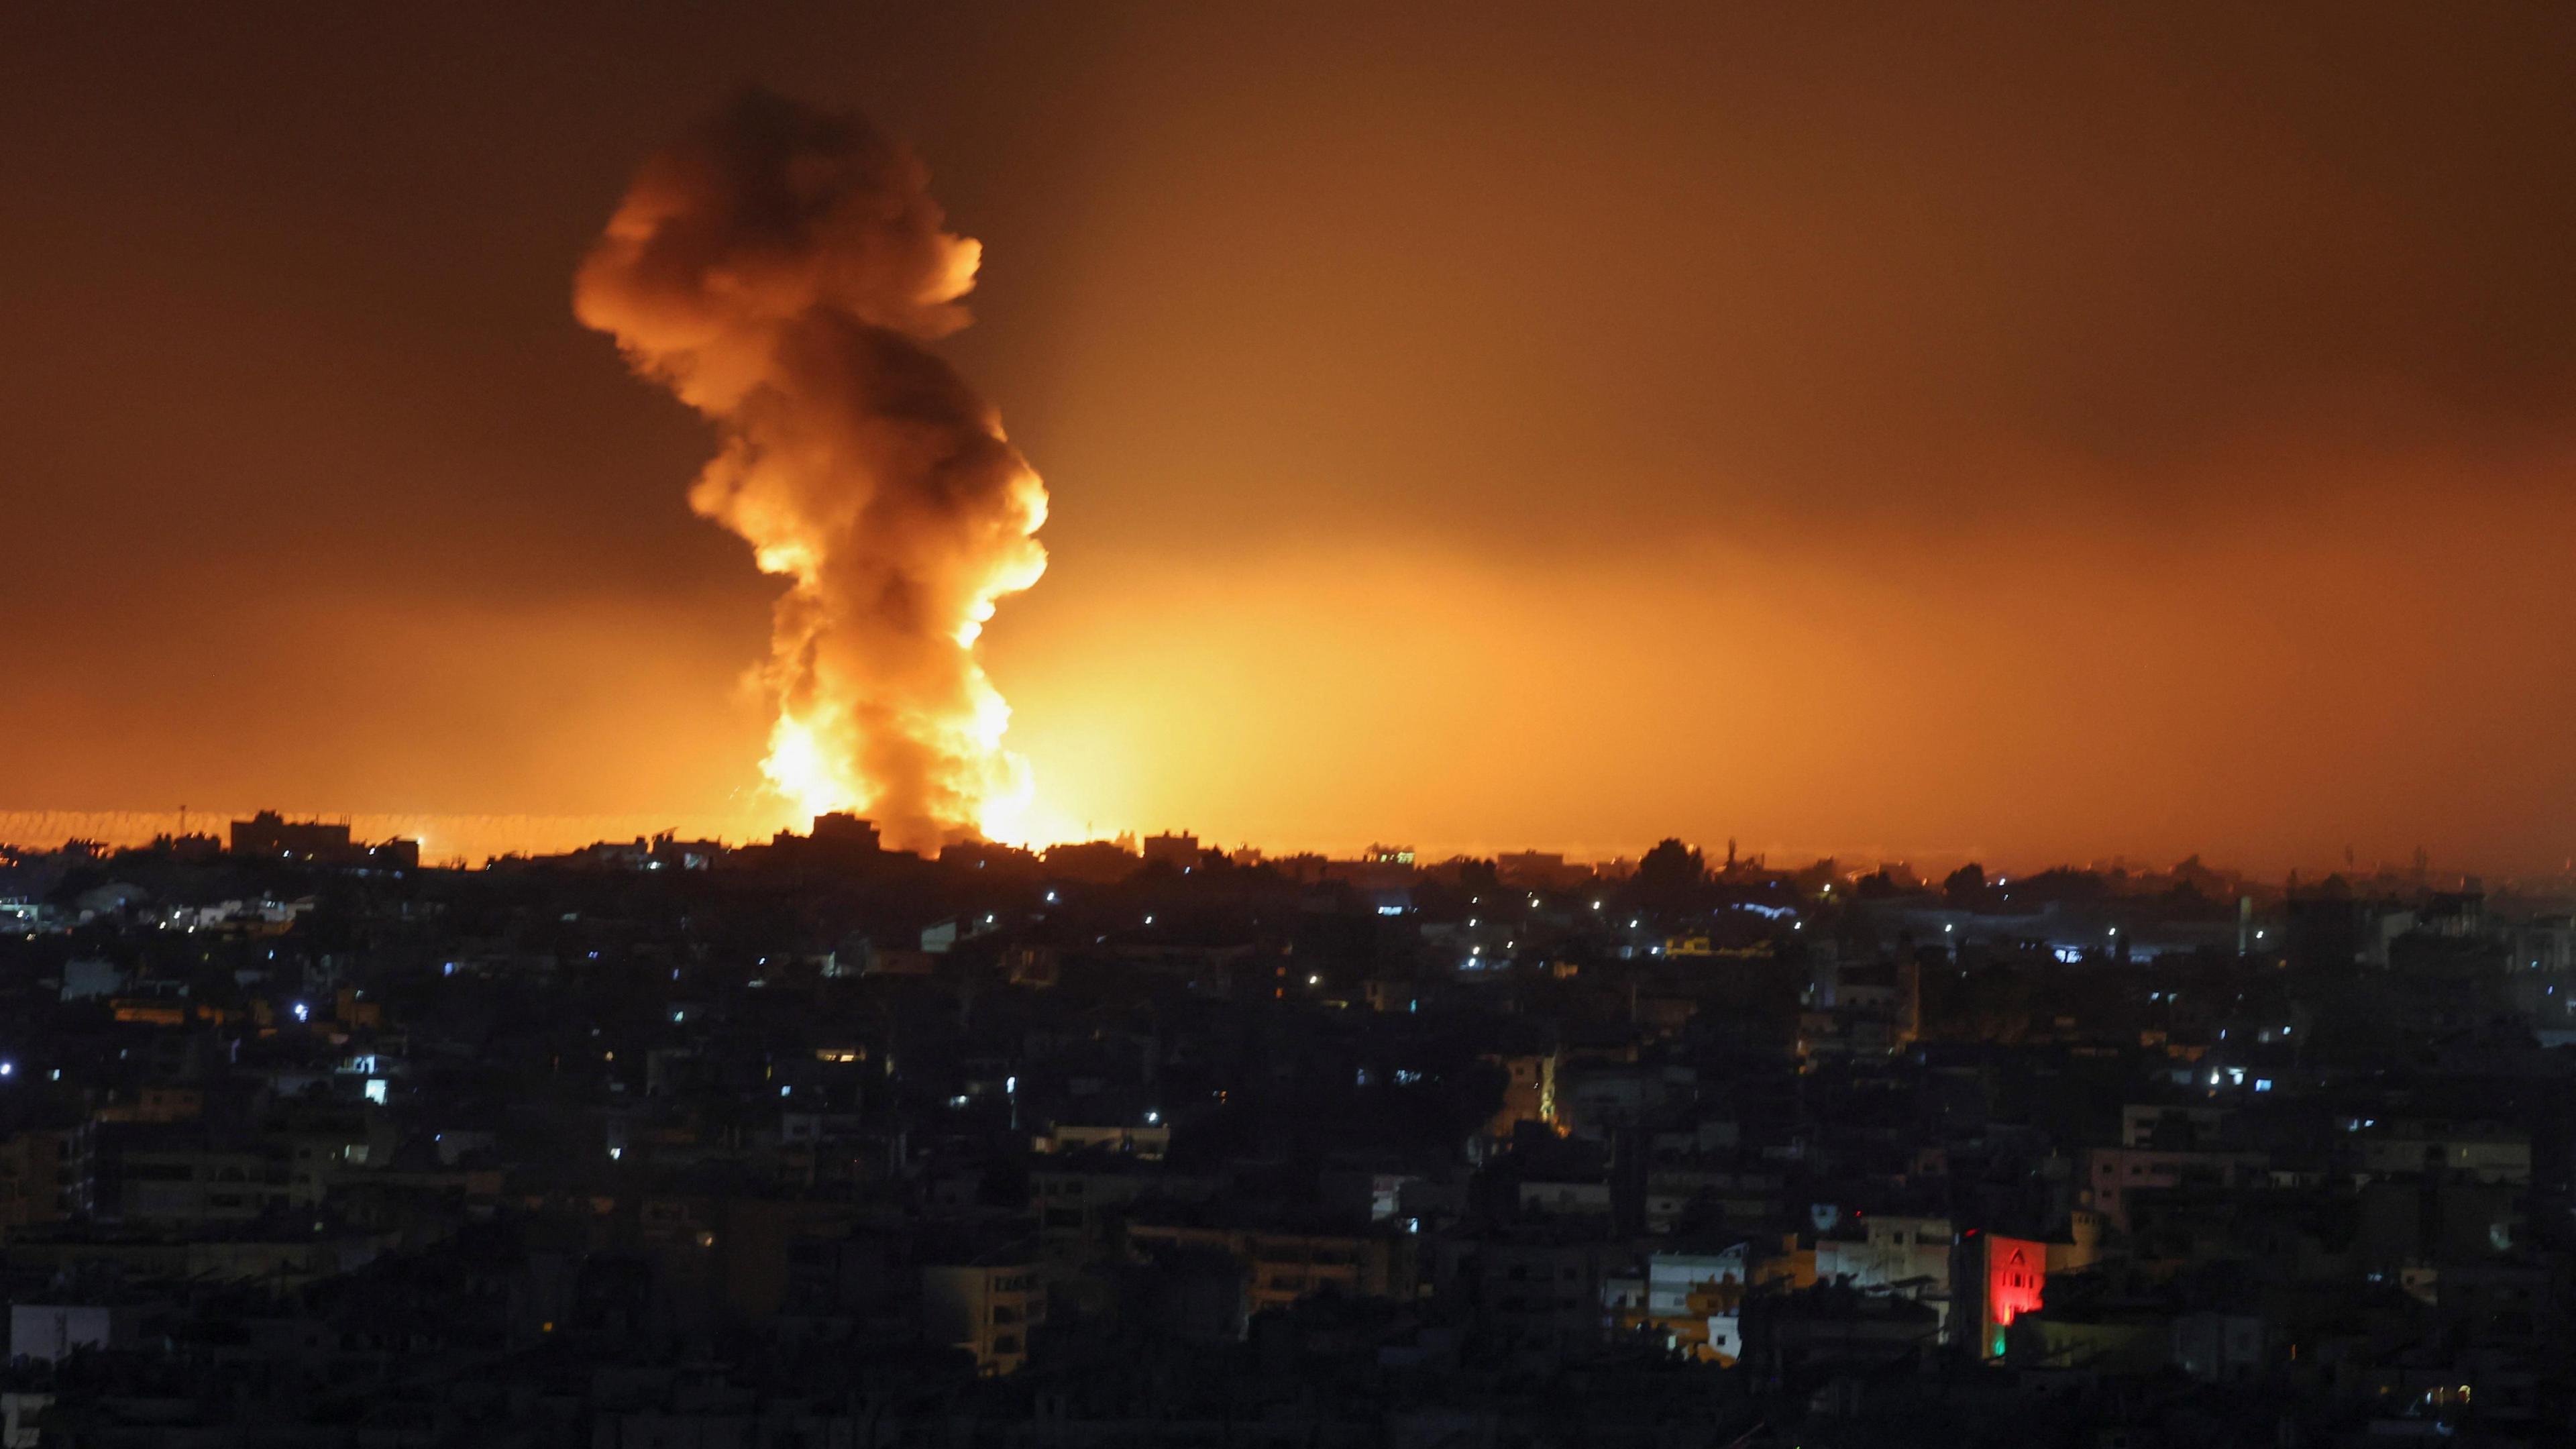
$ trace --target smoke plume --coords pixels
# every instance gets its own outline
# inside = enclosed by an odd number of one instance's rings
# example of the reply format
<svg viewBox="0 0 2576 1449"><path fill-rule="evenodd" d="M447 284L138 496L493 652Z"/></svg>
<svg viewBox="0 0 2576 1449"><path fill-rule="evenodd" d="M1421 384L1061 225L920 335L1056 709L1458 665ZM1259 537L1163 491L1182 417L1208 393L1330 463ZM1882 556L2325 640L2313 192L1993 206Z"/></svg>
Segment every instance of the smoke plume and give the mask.
<svg viewBox="0 0 2576 1449"><path fill-rule="evenodd" d="M776 607L767 682L778 711L763 772L786 801L807 812L852 808L873 815L890 846L920 849L979 833L1004 834L1031 792L1025 763L1000 747L1010 712L979 664L976 641L998 598L1031 586L1044 570L1045 490L985 402L928 344L965 326L981 245L948 232L920 160L855 114L820 111L754 90L644 165L575 278L575 310L584 324L615 336L631 366L719 424L724 446L692 486L691 507L746 538L760 568L794 580Z"/></svg>

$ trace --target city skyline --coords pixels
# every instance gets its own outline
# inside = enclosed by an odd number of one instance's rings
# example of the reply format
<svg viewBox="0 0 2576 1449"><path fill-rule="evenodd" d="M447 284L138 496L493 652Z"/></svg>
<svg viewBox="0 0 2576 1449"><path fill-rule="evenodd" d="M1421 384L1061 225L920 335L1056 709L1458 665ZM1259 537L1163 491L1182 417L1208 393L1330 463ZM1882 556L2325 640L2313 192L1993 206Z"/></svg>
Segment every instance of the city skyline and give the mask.
<svg viewBox="0 0 2576 1449"><path fill-rule="evenodd" d="M2119 851L2079 857L2016 856L1972 846L1919 849L1671 834L1604 845L1543 840L1500 842L1416 841L1398 830L1323 841L1270 841L1205 834L1177 823L1148 829L1105 829L1035 846L1116 843L1133 853L1154 837L1193 839L1206 849L1251 860L1302 857L1354 862L1380 847L1406 850L1426 867L1536 853L1560 856L1573 866L1627 867L1664 840L1678 840L1719 867L1731 849L1742 862L1798 872L1829 863L1843 879L1900 867L1931 883L1964 866L2028 875L2054 869L2164 876L2181 866L2235 875L2272 889L2294 879L2316 884L2337 874L2355 881L2402 880L2410 884L2474 881L2493 887L2563 888L2576 873L2576 862L2534 871L2501 870L2486 862L2446 857L2420 846L2401 854L2336 853L2283 863L2249 862L2197 850L2169 857ZM642 814L542 817L460 817L398 812L283 811L263 806L234 810L0 811L0 847L43 853L77 840L125 851L183 835L222 839L229 825L261 813L347 826L358 840L416 840L425 865L473 869L506 858L559 856L585 848L668 836L734 846L757 845L779 833L806 834L811 822L779 824L767 816L685 816Z"/></svg>

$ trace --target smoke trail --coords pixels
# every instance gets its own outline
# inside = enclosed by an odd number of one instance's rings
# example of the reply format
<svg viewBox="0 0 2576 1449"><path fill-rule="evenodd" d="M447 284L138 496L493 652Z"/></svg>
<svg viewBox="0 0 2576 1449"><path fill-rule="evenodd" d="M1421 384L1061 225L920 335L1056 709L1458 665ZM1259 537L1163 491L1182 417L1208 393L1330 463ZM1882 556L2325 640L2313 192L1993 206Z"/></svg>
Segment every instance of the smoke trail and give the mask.
<svg viewBox="0 0 2576 1449"><path fill-rule="evenodd" d="M978 662L975 641L997 598L1029 587L1044 570L1045 491L986 403L925 344L964 327L981 245L948 232L919 159L854 114L822 112L755 89L643 167L575 279L575 312L586 325L615 335L632 367L720 424L724 448L692 487L691 507L749 540L760 568L794 580L776 607L767 682L779 706L764 772L787 801L807 811L852 808L873 814L890 845L916 849L1002 826L1031 794L1025 764L999 745L1010 713Z"/></svg>

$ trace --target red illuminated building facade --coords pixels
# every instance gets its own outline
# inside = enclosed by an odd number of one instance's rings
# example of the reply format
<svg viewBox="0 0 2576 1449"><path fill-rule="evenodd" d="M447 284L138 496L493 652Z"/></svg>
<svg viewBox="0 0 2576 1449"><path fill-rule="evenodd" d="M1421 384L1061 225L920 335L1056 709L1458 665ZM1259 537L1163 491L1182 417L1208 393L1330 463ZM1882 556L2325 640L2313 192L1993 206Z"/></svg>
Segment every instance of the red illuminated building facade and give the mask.
<svg viewBox="0 0 2576 1449"><path fill-rule="evenodd" d="M2042 1308L2048 1264L2048 1244L2034 1240L1970 1231L1960 1241L1966 1272L1954 1271L1954 1281L1964 1285L1967 1302L1961 1306L1974 1312L1979 1356L1990 1359L2004 1356L2007 1328L2021 1315Z"/></svg>

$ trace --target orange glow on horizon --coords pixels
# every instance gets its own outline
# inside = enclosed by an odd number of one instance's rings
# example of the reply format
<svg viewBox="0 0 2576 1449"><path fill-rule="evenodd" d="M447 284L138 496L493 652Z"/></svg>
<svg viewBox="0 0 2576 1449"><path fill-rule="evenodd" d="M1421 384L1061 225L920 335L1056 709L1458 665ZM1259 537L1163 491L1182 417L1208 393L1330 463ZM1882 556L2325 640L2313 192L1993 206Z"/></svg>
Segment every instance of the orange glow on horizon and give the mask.
<svg viewBox="0 0 2576 1449"><path fill-rule="evenodd" d="M2226 540L2139 538L2118 548L2032 532L1951 541L1941 573L1906 572L1898 546L1855 537L1829 566L1803 553L1679 540L1537 566L1336 546L1180 563L1097 547L1066 551L1049 586L1004 613L977 644L1015 708L982 717L1028 762L1007 804L978 816L989 838L1031 844L1183 828L1213 845L1352 855L1374 838L1410 843L1427 857L1538 848L1584 861L1636 855L1665 834L1801 863L1816 856L2032 870L2065 861L2165 865L2186 856L2264 871L2407 859L2417 844L2473 870L2464 822L2513 847L2497 868L2551 869L2562 798L2507 773L2470 790L2423 751L2412 720L2440 711L2450 753L2490 761L2552 760L2548 723L2576 706L2566 675L2528 668L2523 635L2462 631L2456 620L2519 609L2556 567L2550 532L2491 533L2467 504L2429 495L2341 532L2289 509L2248 515ZM227 805L408 821L458 856L563 848L667 828L737 841L807 826L814 806L864 805L798 764L794 738L738 678L764 624L759 597L498 611L466 606L389 616L382 601L282 601L260 627L284 646L245 676L184 677L174 707L231 710L238 732L191 731L153 749L141 705L63 721L42 756L58 773L9 805L96 802L81 780L126 779L110 801L197 801L197 829ZM95 816L12 816L0 838L45 845L74 834L143 840L178 823L167 805L123 827ZM2348 688L2354 649L2368 650L2370 690ZM2206 601L2186 616L2166 605L2177 591Z"/></svg>

